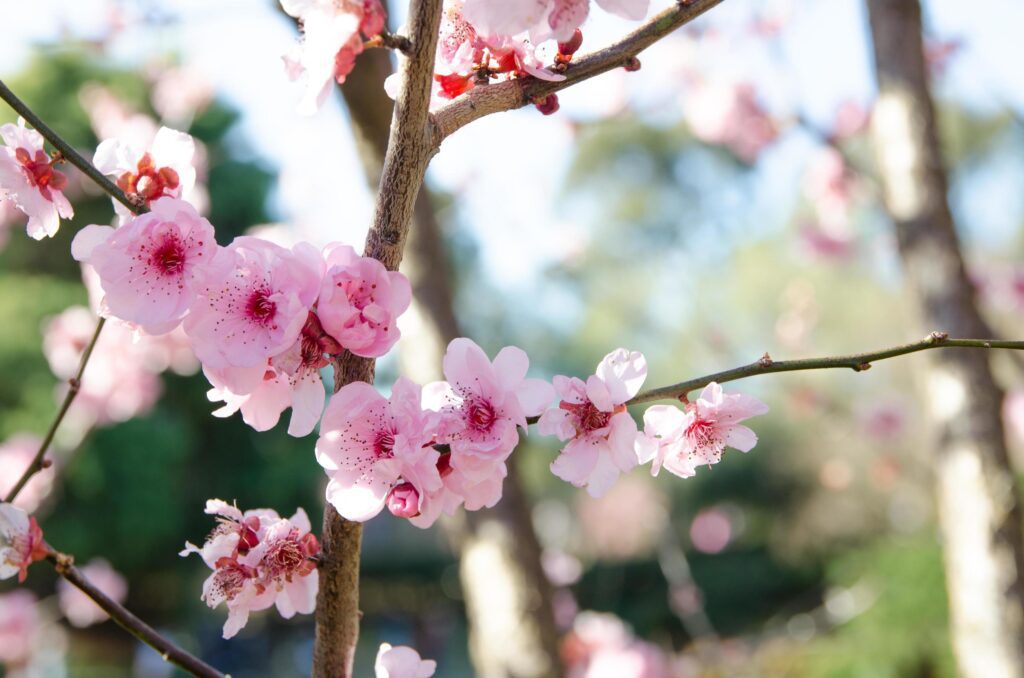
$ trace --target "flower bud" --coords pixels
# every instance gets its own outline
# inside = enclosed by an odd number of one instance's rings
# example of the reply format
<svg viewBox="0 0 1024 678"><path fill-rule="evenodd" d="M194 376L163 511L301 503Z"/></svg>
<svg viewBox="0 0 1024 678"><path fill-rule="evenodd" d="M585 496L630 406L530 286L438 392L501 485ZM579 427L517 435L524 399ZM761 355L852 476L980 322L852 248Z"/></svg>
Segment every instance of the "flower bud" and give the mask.
<svg viewBox="0 0 1024 678"><path fill-rule="evenodd" d="M403 518L412 518L420 514L420 497L418 492L412 484L407 482L403 482L392 489L387 498L387 505L388 509L393 515Z"/></svg>

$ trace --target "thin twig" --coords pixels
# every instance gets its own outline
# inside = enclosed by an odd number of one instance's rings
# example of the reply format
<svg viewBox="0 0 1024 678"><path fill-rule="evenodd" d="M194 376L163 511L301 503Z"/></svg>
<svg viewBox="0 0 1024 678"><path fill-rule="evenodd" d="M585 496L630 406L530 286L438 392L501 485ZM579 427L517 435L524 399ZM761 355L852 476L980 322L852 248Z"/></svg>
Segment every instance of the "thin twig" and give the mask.
<svg viewBox="0 0 1024 678"><path fill-rule="evenodd" d="M75 166L104 190L134 213L138 215L149 210L144 204L131 199L42 120L0 80L0 98L6 102L53 146L58 149L63 158ZM44 468L44 458L63 419L80 390L83 374L106 320L100 317L93 334L81 357L76 376L69 381L69 389L35 456L26 470L12 488L5 499L7 503L13 502L32 476Z"/></svg>
<svg viewBox="0 0 1024 678"><path fill-rule="evenodd" d="M11 504L33 475L44 469L44 458L57 431L72 403L80 390L84 371L92 354L101 332L106 322L105 318L100 318L97 323L97 327L82 354L76 374L69 381L69 388L58 411L36 453L28 467L9 492L4 501Z"/></svg>
<svg viewBox="0 0 1024 678"><path fill-rule="evenodd" d="M521 107L597 75L632 63L640 52L717 5L724 0L678 0L675 4L650 19L639 28L612 45L574 60L564 71L565 80L554 82L526 77L478 87L432 114L434 143L438 145L447 137L462 127L484 116Z"/></svg>
<svg viewBox="0 0 1024 678"><path fill-rule="evenodd" d="M989 339L952 339L942 332L934 332L920 341L877 351L840 356L782 361L774 361L766 354L759 360L753 363L640 393L626 404L631 405L666 399L679 399L692 391L714 382L722 383L758 375L785 372L842 368L858 372L868 370L874 362L926 350L940 348L994 348L1024 350L1024 341L1012 341Z"/></svg>
<svg viewBox="0 0 1024 678"><path fill-rule="evenodd" d="M85 174L110 195L136 214L149 211L145 205L134 201L91 163L82 156L67 142L44 122L0 80L0 97L60 152L65 159Z"/></svg>
<svg viewBox="0 0 1024 678"><path fill-rule="evenodd" d="M177 646L123 606L109 597L94 585L74 566L72 557L55 550L51 547L47 556L48 561L52 562L57 573L91 599L119 625L140 641L156 650L164 660L199 678L227 678L224 674Z"/></svg>

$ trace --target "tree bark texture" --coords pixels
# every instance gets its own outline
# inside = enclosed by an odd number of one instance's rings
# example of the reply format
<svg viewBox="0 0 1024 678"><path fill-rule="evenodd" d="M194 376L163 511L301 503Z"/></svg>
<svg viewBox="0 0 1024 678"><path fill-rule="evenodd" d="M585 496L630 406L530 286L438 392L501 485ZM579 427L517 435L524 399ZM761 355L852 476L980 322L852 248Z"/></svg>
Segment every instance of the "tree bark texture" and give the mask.
<svg viewBox="0 0 1024 678"><path fill-rule="evenodd" d="M561 676L550 586L541 567L540 546L530 518L530 510L514 466L510 465L502 502L494 508L469 513L449 523L449 533L460 554L460 575L469 623L470 650L478 677ZM404 319L415 342L404 342L401 357L403 373L419 383L441 379L440 364L447 344L461 334L453 307L448 258L429 192L423 189L417 197L407 254L401 266L413 285L413 303ZM356 68L341 89L355 129L364 168L372 184L379 178L387 145L392 104L381 84L391 71L391 60L386 50L372 50L361 55Z"/></svg>
<svg viewBox="0 0 1024 678"><path fill-rule="evenodd" d="M1011 678L1024 674L1024 552L1021 536L1021 510L1006 446L1001 417L1002 394L994 378L986 351L931 351L924 385L927 407L935 427L935 461L936 491L950 605L952 644L960 674L969 678ZM947 199L947 178L941 154L923 49L921 9L918 0L867 0L880 95L872 118L872 134L886 206L893 220L905 275L918 300L922 319L929 329L947 332L954 336L989 336L977 308Z"/></svg>

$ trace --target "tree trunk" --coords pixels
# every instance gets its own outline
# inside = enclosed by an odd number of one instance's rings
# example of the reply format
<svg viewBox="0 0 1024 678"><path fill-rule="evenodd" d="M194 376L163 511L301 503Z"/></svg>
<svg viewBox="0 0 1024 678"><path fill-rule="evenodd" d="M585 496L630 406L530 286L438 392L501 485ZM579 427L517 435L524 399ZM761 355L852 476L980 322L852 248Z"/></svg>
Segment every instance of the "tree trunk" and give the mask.
<svg viewBox="0 0 1024 678"><path fill-rule="evenodd" d="M561 676L550 586L540 565L540 546L531 522L529 507L512 462L502 500L495 508L466 513L464 519L451 521L448 531L460 553L460 574L469 623L470 648L477 675L483 678ZM401 360L404 374L421 383L441 378L440 365L447 344L460 334L452 303L448 258L428 190L423 189L417 198L408 248L402 267L412 283L414 299L405 319L417 341L403 342ZM371 50L359 56L359 63L341 88L356 132L360 153L370 184L377 185L387 144L392 103L383 90L383 80L391 73L391 61L386 50Z"/></svg>
<svg viewBox="0 0 1024 678"><path fill-rule="evenodd" d="M986 351L944 351L930 353L925 382L927 408L935 426L935 475L950 608L952 643L960 674L969 678L998 678L1024 675L1024 553L1021 536L1021 511L1007 452L1001 418L1002 394L995 381ZM923 53L921 11L918 0L867 0L880 91L871 126L886 206L893 220L906 278L916 295L926 327L960 337L987 336L986 325L978 312L947 200L947 179L943 165Z"/></svg>

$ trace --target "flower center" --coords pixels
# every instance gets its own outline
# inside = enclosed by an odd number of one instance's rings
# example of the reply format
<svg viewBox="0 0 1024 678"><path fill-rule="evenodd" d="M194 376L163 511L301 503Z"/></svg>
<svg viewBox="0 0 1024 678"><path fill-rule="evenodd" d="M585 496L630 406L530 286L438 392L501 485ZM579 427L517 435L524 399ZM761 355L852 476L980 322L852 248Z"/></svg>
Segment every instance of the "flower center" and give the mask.
<svg viewBox="0 0 1024 678"><path fill-rule="evenodd" d="M484 432L488 431L492 426L497 418L497 414L489 401L474 400L469 405L467 415L467 420L470 426L477 431Z"/></svg>
<svg viewBox="0 0 1024 678"><path fill-rule="evenodd" d="M269 299L269 291L265 290L256 290L250 297L247 303L246 311L250 318L256 322L262 324L267 324L273 319L276 314L276 304Z"/></svg>
<svg viewBox="0 0 1024 678"><path fill-rule="evenodd" d="M67 179L65 175L53 169L53 163L43 150L37 150L33 156L27 148L17 148L14 155L22 168L30 184L38 190L49 201L53 200L51 190L61 191L66 187Z"/></svg>
<svg viewBox="0 0 1024 678"><path fill-rule="evenodd" d="M167 275L180 275L183 271L186 261L184 249L179 241L175 238L167 238L155 251L151 259L152 263L158 270Z"/></svg>
<svg viewBox="0 0 1024 678"><path fill-rule="evenodd" d="M176 171L169 167L156 168L150 153L145 153L138 163L136 173L126 172L117 180L117 185L127 193L140 195L147 203L171 194L180 186L180 179Z"/></svg>
<svg viewBox="0 0 1024 678"><path fill-rule="evenodd" d="M385 458L392 458L395 441L394 432L389 430L385 430L378 433L373 446L374 453L378 459Z"/></svg>
<svg viewBox="0 0 1024 678"><path fill-rule="evenodd" d="M569 403L563 400L558 407L567 411L573 416L576 431L582 434L605 428L609 423L613 413L605 412L598 409L590 400L583 403Z"/></svg>

